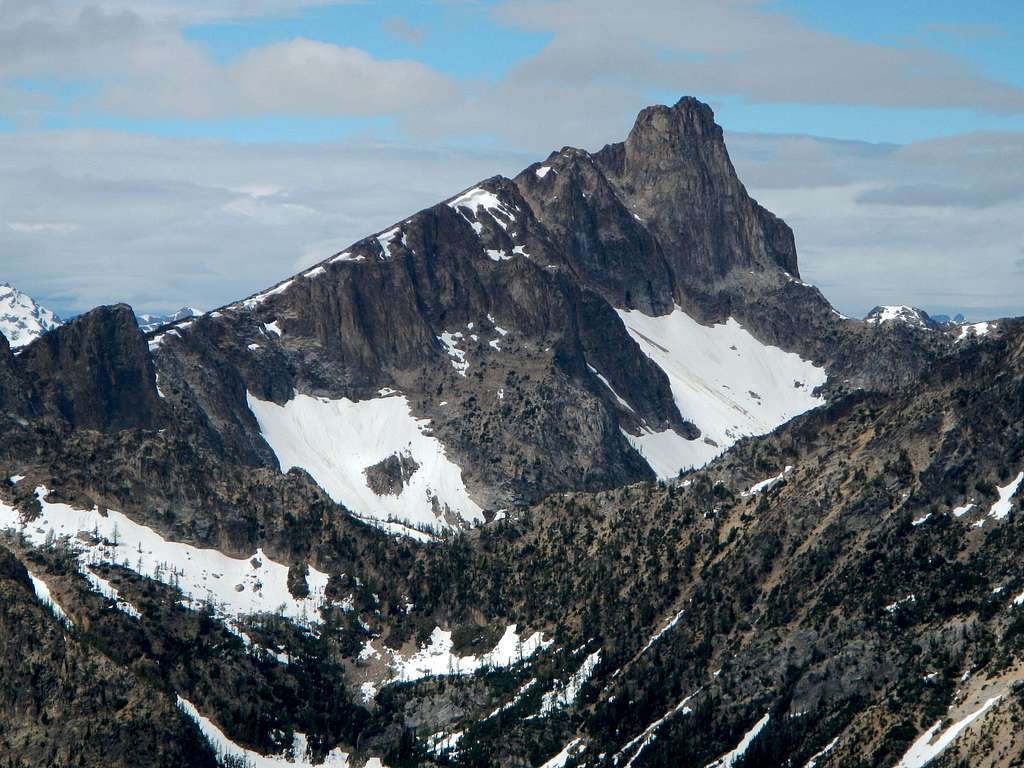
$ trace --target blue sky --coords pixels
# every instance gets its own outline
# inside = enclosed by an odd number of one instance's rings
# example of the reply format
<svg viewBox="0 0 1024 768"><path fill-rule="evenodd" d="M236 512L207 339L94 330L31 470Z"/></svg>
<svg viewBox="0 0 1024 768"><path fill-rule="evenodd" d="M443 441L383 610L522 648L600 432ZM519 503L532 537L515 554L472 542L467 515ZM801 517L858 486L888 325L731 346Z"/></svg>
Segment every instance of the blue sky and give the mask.
<svg viewBox="0 0 1024 768"><path fill-rule="evenodd" d="M379 60L415 60L462 83L494 83L549 44L555 34L522 29L503 21L494 12L495 2L406 2L359 2L287 9L261 16L200 21L180 27L182 37L201 46L215 62L226 66L251 50L299 38L364 50ZM1024 88L1024 56L1019 55L1024 37L1024 4L1003 0L972 2L910 0L898 3L865 0L859 3L782 0L764 5L764 11L798 19L810 26L850 39L905 49L926 49L943 52L992 79ZM977 130L1024 130L1024 114L998 114L972 109L924 109L763 101L756 98L704 90L697 81L689 91L714 104L720 122L729 130L808 134L838 138L898 143ZM89 104L98 86L97 81L71 77L19 78L16 87L52 98L33 125L44 129L99 128L174 137L208 137L239 141L322 141L367 132L391 138L400 136L395 118L322 117L299 114L275 114L226 119L138 118ZM652 87L648 98L672 102L679 94ZM17 131L19 124L8 118L0 128Z"/></svg>
<svg viewBox="0 0 1024 768"><path fill-rule="evenodd" d="M403 2L285 0L0 0L0 250L6 263L1 276L71 314L102 302L125 300L146 310L221 303L258 288L487 175L509 173L567 143L592 149L625 136L639 108L691 93L711 103L725 130L735 164L748 188L795 227L804 272L845 312L860 315L876 303L916 303L933 312L963 311L976 317L1024 313L1024 237L1024 79L1024 3L1003 1L633 0L626 7L614 0L407 0Z"/></svg>

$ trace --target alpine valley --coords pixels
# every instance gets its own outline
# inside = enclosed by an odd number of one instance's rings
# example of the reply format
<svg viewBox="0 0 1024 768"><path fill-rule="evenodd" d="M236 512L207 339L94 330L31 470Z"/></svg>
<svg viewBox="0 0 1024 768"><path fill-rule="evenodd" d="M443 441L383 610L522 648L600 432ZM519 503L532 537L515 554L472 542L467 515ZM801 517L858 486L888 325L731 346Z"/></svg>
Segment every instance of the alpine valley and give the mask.
<svg viewBox="0 0 1024 768"><path fill-rule="evenodd" d="M593 153L566 146L511 178L491 177L262 291L204 314L189 308L167 318L137 317L127 305L102 306L63 323L11 287L0 292L0 766L398 766L939 768L1024 766L1024 530L1018 490L1024 481L1024 321L967 324L935 319L912 307L877 307L863 321L844 317L800 275L793 231L746 194L709 106L687 98L641 112L627 138Z"/></svg>

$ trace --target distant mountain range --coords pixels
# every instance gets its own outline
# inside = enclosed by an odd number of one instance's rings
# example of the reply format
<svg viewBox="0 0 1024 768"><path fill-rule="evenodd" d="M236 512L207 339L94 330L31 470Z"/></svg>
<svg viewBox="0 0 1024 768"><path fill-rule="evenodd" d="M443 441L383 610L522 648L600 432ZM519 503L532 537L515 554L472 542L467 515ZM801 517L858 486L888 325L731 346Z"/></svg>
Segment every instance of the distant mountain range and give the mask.
<svg viewBox="0 0 1024 768"><path fill-rule="evenodd" d="M189 306L185 306L173 313L164 315L150 314L137 314L136 317L140 330L144 333L148 333L162 326L202 315L204 311Z"/></svg>

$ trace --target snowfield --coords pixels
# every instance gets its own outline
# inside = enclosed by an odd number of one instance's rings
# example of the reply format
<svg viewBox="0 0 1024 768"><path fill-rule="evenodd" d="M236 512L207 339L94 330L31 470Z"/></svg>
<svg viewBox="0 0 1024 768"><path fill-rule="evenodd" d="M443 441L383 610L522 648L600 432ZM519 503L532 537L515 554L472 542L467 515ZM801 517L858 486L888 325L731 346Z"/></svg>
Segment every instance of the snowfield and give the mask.
<svg viewBox="0 0 1024 768"><path fill-rule="evenodd" d="M427 433L430 420L414 418L406 397L396 394L362 401L334 400L297 394L283 406L247 394L248 404L259 425L262 435L277 457L283 473L295 466L304 469L336 501L358 515L383 521L397 520L414 525L448 528L452 525L444 516L445 508L465 522L483 522L482 509L471 499L463 482L461 468L448 459L441 442ZM394 455L410 457L419 465L397 495L377 494L368 486L365 470Z"/></svg>
<svg viewBox="0 0 1024 768"><path fill-rule="evenodd" d="M768 433L791 418L826 402L812 392L827 381L826 371L792 353L759 342L731 318L721 325L702 326L677 307L671 314L653 317L632 310L616 310L630 335L642 349L668 376L675 401L682 415L700 428L703 434L696 440L687 440L672 430L657 432L649 429L639 436L624 433L628 441L642 455L660 479L675 477L680 470L703 466L742 437Z"/></svg>
<svg viewBox="0 0 1024 768"><path fill-rule="evenodd" d="M289 619L307 625L318 620L328 576L310 566L307 581L311 595L303 600L292 597L287 587L288 567L269 558L259 549L247 558L233 558L213 549L203 549L166 539L149 527L139 524L116 510L76 509L66 504L46 502L47 488L40 486L34 490L42 508L41 515L26 525L17 510L0 501L0 527L22 531L29 544L43 546L51 530L57 538L67 536L76 551L80 570L95 590L116 601L120 609L130 613L133 609L122 601L107 583L89 570L89 564L106 563L121 565L139 574L180 588L187 602L195 607L208 602L218 615L229 620L254 613L280 611Z"/></svg>

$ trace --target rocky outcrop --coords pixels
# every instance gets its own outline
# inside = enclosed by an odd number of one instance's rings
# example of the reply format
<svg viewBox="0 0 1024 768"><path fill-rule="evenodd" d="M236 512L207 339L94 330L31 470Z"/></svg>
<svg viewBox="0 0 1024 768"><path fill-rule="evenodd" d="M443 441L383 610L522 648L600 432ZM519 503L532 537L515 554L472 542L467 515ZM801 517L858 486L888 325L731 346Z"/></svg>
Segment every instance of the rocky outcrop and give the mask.
<svg viewBox="0 0 1024 768"><path fill-rule="evenodd" d="M407 453L396 453L365 469L364 472L368 486L378 495L400 495L405 485L415 472L419 469L419 465L412 456Z"/></svg>
<svg viewBox="0 0 1024 768"><path fill-rule="evenodd" d="M26 347L18 357L18 366L30 390L36 411L59 420L72 429L93 429L103 431L153 427L159 420L160 407L155 385L155 374L145 339L137 327L132 311L127 305L100 307L45 335Z"/></svg>

